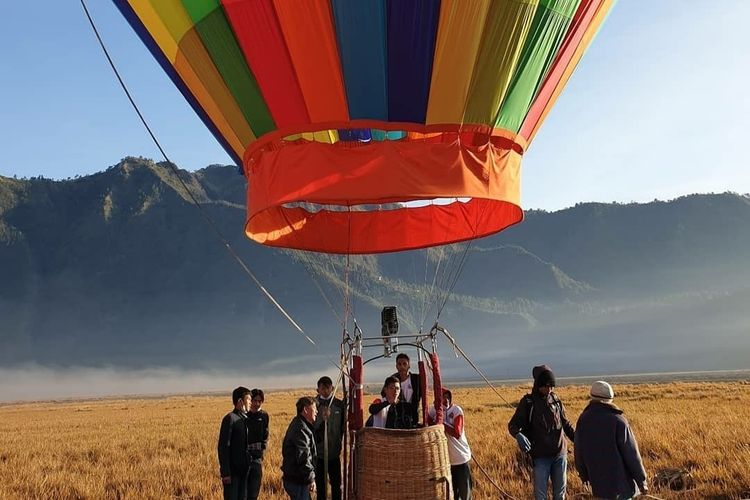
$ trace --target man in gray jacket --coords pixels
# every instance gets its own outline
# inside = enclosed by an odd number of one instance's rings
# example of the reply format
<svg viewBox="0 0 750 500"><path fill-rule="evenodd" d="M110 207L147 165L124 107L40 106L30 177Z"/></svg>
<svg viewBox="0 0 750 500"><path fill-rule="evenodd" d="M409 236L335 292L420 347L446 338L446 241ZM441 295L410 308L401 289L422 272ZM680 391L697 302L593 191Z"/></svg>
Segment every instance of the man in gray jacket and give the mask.
<svg viewBox="0 0 750 500"><path fill-rule="evenodd" d="M313 431L313 425L317 416L317 407L314 399L309 397L301 397L296 404L297 414L290 423L284 438L282 448L282 460L283 486L291 500L311 500L311 494L316 491L315 474L315 465L317 453Z"/></svg>
<svg viewBox="0 0 750 500"><path fill-rule="evenodd" d="M645 472L636 440L622 411L613 404L614 392L610 384L604 381L593 382L590 392L591 401L578 419L575 435L575 462L576 468L583 482L590 483L593 495L601 499L627 500L636 495L636 487L644 494L648 491Z"/></svg>

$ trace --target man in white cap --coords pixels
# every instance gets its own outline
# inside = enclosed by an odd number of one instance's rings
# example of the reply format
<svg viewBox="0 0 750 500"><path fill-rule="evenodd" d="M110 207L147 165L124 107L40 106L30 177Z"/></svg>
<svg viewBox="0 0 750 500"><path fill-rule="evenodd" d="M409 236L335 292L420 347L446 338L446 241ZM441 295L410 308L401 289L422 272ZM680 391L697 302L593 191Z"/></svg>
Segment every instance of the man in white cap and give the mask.
<svg viewBox="0 0 750 500"><path fill-rule="evenodd" d="M575 466L583 482L591 485L592 493L596 498L623 500L632 498L636 493L636 487L643 495L648 491L645 472L636 440L627 420L623 415L623 411L613 404L614 392L610 384L604 381L597 381L592 384L590 392L590 402L578 419L575 435Z"/></svg>

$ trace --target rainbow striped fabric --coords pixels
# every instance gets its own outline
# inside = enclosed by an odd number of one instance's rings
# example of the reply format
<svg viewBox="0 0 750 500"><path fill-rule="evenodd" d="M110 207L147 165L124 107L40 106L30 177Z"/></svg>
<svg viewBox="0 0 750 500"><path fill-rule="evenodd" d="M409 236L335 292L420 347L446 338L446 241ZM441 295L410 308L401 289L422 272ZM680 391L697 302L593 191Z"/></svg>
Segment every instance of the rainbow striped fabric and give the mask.
<svg viewBox="0 0 750 500"><path fill-rule="evenodd" d="M114 0L119 8L218 139L238 163L252 143L270 132L322 141L399 139L407 133L390 124L478 124L519 134L528 143L611 7L613 0L170 0ZM374 126L356 127L361 119Z"/></svg>

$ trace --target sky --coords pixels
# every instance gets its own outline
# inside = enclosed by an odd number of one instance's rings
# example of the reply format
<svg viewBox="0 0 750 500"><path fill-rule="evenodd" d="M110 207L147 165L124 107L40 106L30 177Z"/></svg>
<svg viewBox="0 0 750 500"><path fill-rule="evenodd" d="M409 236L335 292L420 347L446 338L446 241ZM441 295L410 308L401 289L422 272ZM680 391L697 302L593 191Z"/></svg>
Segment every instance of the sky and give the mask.
<svg viewBox="0 0 750 500"><path fill-rule="evenodd" d="M745 24L750 15L750 1L622 0L616 5L524 158L522 201L524 208L556 210L587 201L645 202L699 192L750 192L750 169L744 152L750 130L750 32ZM42 0L33 2L8 2L0 19L0 151L0 175L26 177L41 175L57 179L98 172L130 155L162 159L117 82L77 1ZM211 164L232 162L109 0L89 0L89 9L127 85L170 158L181 167L192 171Z"/></svg>

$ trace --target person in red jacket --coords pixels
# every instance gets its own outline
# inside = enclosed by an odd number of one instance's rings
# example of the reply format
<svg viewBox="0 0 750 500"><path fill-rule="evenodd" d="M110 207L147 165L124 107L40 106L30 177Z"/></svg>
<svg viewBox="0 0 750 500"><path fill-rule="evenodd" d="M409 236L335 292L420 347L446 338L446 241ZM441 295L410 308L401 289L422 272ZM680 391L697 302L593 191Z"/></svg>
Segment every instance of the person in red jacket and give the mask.
<svg viewBox="0 0 750 500"><path fill-rule="evenodd" d="M453 404L451 391L444 388L443 393L444 420L443 425L447 437L454 496L454 500L471 500L473 481L469 464L472 458L471 451L466 437L464 425L464 413L460 406ZM436 410L433 406L429 411L428 422L433 426L436 422Z"/></svg>

